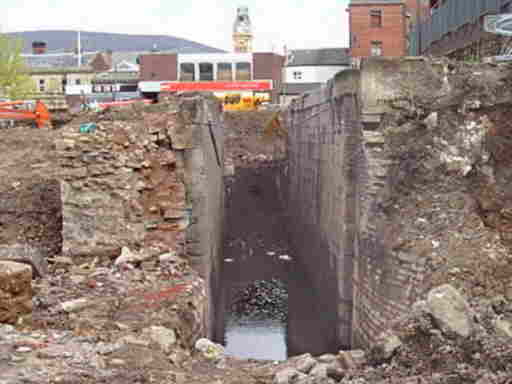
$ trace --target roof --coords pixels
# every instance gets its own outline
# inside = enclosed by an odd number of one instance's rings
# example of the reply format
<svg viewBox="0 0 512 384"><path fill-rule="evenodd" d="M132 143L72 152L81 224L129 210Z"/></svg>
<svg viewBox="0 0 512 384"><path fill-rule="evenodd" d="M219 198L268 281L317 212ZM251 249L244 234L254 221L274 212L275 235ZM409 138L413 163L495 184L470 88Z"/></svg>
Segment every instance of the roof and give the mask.
<svg viewBox="0 0 512 384"><path fill-rule="evenodd" d="M114 68L122 63L127 63L134 64L138 65L138 58L143 55L148 55L153 54L151 55L160 54L162 55L167 54L175 54L178 52L175 50L170 50L166 51L148 51L126 52L112 52L112 64Z"/></svg>
<svg viewBox="0 0 512 384"><path fill-rule="evenodd" d="M31 69L37 69L35 68L48 69L73 68L73 67L77 68L78 58L76 54L71 52L51 52L43 54L24 54L22 55L27 65ZM176 53L176 51L160 51L156 52L152 51L141 51L137 52L112 52L112 66L115 68L118 64L127 63L137 65L137 61L138 57L144 54L155 54ZM91 63L100 52L84 52L82 55L82 65L87 65ZM101 52L105 55L107 52Z"/></svg>
<svg viewBox="0 0 512 384"><path fill-rule="evenodd" d="M93 83L110 83L114 82L119 83L137 83L139 79L139 72L128 72L124 71L122 72L104 72L99 74L93 79Z"/></svg>
<svg viewBox="0 0 512 384"><path fill-rule="evenodd" d="M60 67L50 68L46 67L38 68L29 68L29 74L52 74L67 73L65 74L74 73L92 73L95 71L90 66L86 66L86 65L79 68L75 66L76 67Z"/></svg>
<svg viewBox="0 0 512 384"><path fill-rule="evenodd" d="M286 66L310 66L345 65L350 65L350 56L348 48L324 48L320 49L313 49L291 50L288 54Z"/></svg>
<svg viewBox="0 0 512 384"><path fill-rule="evenodd" d="M384 5L391 4L404 4L404 0L350 0L349 2L349 6L352 5L363 5L380 4Z"/></svg>
<svg viewBox="0 0 512 384"><path fill-rule="evenodd" d="M78 56L73 53L66 53L58 52L60 53L36 54L30 54L22 55L27 66L31 69L52 69L73 68L78 68ZM97 52L83 52L81 60L82 65L86 65L96 56Z"/></svg>
<svg viewBox="0 0 512 384"><path fill-rule="evenodd" d="M281 87L281 94L288 95L297 95L309 92L318 88L322 86L322 83L283 83Z"/></svg>

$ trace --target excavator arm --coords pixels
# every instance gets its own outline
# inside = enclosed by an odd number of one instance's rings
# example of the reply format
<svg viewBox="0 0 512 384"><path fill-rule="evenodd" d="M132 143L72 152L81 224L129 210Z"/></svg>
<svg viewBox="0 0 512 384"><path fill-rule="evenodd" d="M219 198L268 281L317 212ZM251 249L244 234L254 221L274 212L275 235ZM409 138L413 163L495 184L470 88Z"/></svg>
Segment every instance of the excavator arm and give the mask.
<svg viewBox="0 0 512 384"><path fill-rule="evenodd" d="M32 120L36 122L38 128L42 128L50 122L51 116L45 104L39 101L36 104L35 111L19 110L8 108L0 108L0 119L17 120Z"/></svg>
<svg viewBox="0 0 512 384"><path fill-rule="evenodd" d="M8 101L4 102L0 102L0 108L2 108L15 105L20 105L26 103L23 101Z"/></svg>

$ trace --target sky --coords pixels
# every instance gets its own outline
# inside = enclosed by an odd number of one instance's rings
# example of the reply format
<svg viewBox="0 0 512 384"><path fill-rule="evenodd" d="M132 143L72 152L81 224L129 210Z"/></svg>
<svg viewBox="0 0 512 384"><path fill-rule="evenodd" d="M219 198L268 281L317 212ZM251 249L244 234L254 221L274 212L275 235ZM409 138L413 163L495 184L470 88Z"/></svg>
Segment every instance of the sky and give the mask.
<svg viewBox="0 0 512 384"><path fill-rule="evenodd" d="M301 49L327 47L348 47L348 18L346 10L348 0L151 0L144 1L138 0L16 0L3 3L0 15L0 27L2 32L30 31L44 29L79 29L87 31L140 34L157 34L170 35L191 40L228 51L232 50L232 32L237 6L248 5L254 35L253 51L269 51L282 52L285 45L290 49Z"/></svg>

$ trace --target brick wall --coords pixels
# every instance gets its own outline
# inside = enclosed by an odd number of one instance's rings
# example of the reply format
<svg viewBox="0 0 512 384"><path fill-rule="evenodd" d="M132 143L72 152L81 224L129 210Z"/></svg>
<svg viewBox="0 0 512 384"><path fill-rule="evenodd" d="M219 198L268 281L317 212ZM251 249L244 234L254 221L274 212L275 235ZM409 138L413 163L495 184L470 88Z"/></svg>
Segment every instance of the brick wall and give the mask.
<svg viewBox="0 0 512 384"><path fill-rule="evenodd" d="M178 69L177 54L150 54L140 56L140 81L176 81L178 76Z"/></svg>
<svg viewBox="0 0 512 384"><path fill-rule="evenodd" d="M352 57L367 57L371 56L371 51L372 41L378 42L382 42L382 56L397 57L406 55L406 27L405 8L403 4L351 4L349 10L349 20L351 39L351 53ZM380 10L382 13L382 27L371 27L370 14L370 10Z"/></svg>
<svg viewBox="0 0 512 384"><path fill-rule="evenodd" d="M394 252L392 244L400 230L393 230L396 218L390 218L382 207L393 182L394 163L386 145L386 138L374 124L366 124L363 118L385 104L384 100L395 99L404 80L409 81L410 73L426 73L424 62L383 59L363 60L361 71L354 70L341 72L324 88L298 99L287 111L287 124L289 131L289 209L291 228L291 240L294 254L300 262L305 264L317 291L331 303L326 305L335 316L329 320L335 323L334 339L338 347L354 347L367 346L398 317L408 312L420 293L425 269L424 262L413 253Z"/></svg>
<svg viewBox="0 0 512 384"><path fill-rule="evenodd" d="M325 327L330 327L333 331L331 338L331 349L350 347L352 323L352 280L354 260L354 232L356 220L356 189L358 175L353 172L354 165L360 160L357 148L361 143L359 137L361 130L356 95L339 96L334 99L329 96L333 88L324 88L291 104L288 116L289 142L289 210L293 253L300 263L304 264L318 296L323 298Z"/></svg>
<svg viewBox="0 0 512 384"><path fill-rule="evenodd" d="M253 53L254 80L267 80L269 79L273 80L272 101L275 103L279 103L279 97L282 80L282 71L284 63L284 57L273 53Z"/></svg>

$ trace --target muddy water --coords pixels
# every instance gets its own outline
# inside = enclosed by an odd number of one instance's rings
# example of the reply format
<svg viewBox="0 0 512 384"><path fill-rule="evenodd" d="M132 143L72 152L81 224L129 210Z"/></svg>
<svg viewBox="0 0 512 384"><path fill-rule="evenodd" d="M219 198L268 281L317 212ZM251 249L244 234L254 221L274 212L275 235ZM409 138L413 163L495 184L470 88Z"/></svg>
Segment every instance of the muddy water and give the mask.
<svg viewBox="0 0 512 384"><path fill-rule="evenodd" d="M336 351L332 335L335 327L327 313L326 298L330 296L327 292L315 292L302 265L291 255L288 242L287 219L276 185L279 169L270 167L265 169L247 169L237 170L237 176L227 183L226 216L224 259L220 273L219 286L215 294L217 311L214 334L215 340L225 345L228 354L239 357L272 360L283 360L288 357L307 352L317 354ZM285 292L284 305L282 292L273 297L272 292L253 290L254 286L264 286L278 280ZM241 311L234 306L248 290L254 294L245 297L249 302L254 298L255 305L250 305ZM279 310L273 310L273 303L279 303Z"/></svg>

